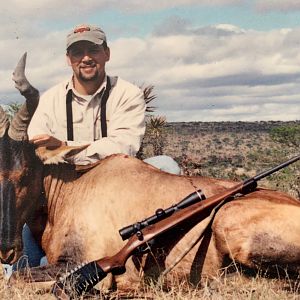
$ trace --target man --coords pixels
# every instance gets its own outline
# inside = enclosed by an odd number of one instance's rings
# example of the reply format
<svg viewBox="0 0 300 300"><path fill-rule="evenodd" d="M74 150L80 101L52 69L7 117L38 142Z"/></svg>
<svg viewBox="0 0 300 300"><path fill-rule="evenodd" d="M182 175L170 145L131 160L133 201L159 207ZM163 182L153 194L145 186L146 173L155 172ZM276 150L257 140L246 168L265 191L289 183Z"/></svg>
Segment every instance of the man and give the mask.
<svg viewBox="0 0 300 300"><path fill-rule="evenodd" d="M29 140L38 147L43 146L54 148L64 145L89 145L86 149L75 156L70 163L81 165L91 164L111 154L120 153L135 155L139 149L145 130L145 103L143 93L138 87L118 77L111 77L106 74L105 67L110 58L110 52L105 34L100 27L89 25L78 25L67 35L66 52L67 61L73 72L72 78L51 88L40 97L39 103L30 123L28 129ZM35 241L27 225L25 225L23 231L23 237L25 260L20 260L14 268L23 267L27 264L31 267L39 265L44 253ZM174 160L166 156L151 158L148 163L160 168L173 173L181 172L174 168Z"/></svg>
<svg viewBox="0 0 300 300"><path fill-rule="evenodd" d="M60 83L47 91L41 96L39 104L28 128L28 133L30 141L38 146L57 147L63 144L72 145L80 145L91 144L88 148L77 155L71 163L80 164L89 164L114 153L123 153L131 155L135 155L139 148L145 129L145 103L142 90L121 78L107 76L105 67L110 58L110 50L108 46L105 33L98 27L90 25L79 25L67 35L66 53L67 61L74 73L69 81Z"/></svg>

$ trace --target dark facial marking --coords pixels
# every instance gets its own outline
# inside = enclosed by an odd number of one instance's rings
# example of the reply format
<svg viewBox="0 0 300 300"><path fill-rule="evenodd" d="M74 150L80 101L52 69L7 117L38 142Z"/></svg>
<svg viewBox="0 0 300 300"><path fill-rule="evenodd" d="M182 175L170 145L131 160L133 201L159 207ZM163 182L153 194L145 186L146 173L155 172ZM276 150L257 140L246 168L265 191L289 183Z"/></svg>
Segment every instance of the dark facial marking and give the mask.
<svg viewBox="0 0 300 300"><path fill-rule="evenodd" d="M15 237L16 230L15 226L16 222L16 208L15 210L16 205L15 188L13 183L9 179L5 179L0 182L0 248L2 251L6 251L10 249Z"/></svg>

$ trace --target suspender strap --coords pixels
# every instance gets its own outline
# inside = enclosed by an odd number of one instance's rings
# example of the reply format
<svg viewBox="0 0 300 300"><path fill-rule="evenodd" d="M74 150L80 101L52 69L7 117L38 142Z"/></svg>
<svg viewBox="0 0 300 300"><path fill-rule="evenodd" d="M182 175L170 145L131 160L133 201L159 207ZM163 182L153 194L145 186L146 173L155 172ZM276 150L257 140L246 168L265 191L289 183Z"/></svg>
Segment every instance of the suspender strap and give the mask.
<svg viewBox="0 0 300 300"><path fill-rule="evenodd" d="M111 88L111 84L110 79L111 78L107 77L107 83L106 88L101 101L101 128L102 138L105 137L107 137L107 131L106 114L106 105L109 95Z"/></svg>
<svg viewBox="0 0 300 300"><path fill-rule="evenodd" d="M74 137L73 136L73 122L72 105L72 99L73 94L72 89L70 89L67 94L66 99L66 104L67 122L67 140L69 141L73 141Z"/></svg>
<svg viewBox="0 0 300 300"><path fill-rule="evenodd" d="M111 84L110 79L107 75L107 85L101 100L101 129L102 137L107 137L107 133L106 114L106 105L110 92L111 88ZM72 103L73 93L71 88L67 93L66 98L66 106L67 126L67 140L72 141L74 140L73 129L73 120L72 107Z"/></svg>

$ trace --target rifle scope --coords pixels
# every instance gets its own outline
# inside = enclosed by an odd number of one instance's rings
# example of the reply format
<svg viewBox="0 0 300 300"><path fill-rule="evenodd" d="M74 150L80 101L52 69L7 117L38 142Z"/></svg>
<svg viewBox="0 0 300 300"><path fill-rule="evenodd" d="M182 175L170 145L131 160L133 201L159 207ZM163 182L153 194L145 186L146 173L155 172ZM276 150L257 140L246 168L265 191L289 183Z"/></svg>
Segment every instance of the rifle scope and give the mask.
<svg viewBox="0 0 300 300"><path fill-rule="evenodd" d="M144 228L148 226L156 223L163 219L167 218L171 215L176 211L187 207L197 202L205 199L205 197L201 190L202 189L200 189L195 192L192 193L186 197L178 203L164 210L164 209L160 208L156 210L155 214L141 221L125 227L119 230L119 233L122 238L122 240L126 240Z"/></svg>

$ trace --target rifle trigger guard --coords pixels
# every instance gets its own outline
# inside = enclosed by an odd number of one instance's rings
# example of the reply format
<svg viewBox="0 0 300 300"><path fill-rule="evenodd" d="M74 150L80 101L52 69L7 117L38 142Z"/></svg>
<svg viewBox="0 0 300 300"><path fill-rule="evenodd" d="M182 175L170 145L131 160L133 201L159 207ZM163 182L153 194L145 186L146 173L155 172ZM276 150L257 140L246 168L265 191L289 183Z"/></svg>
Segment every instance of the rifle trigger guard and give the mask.
<svg viewBox="0 0 300 300"><path fill-rule="evenodd" d="M140 246L136 249L136 253L144 255L145 254L149 253L151 250L152 245L153 247L154 241L155 240L150 240L149 242L145 244Z"/></svg>

